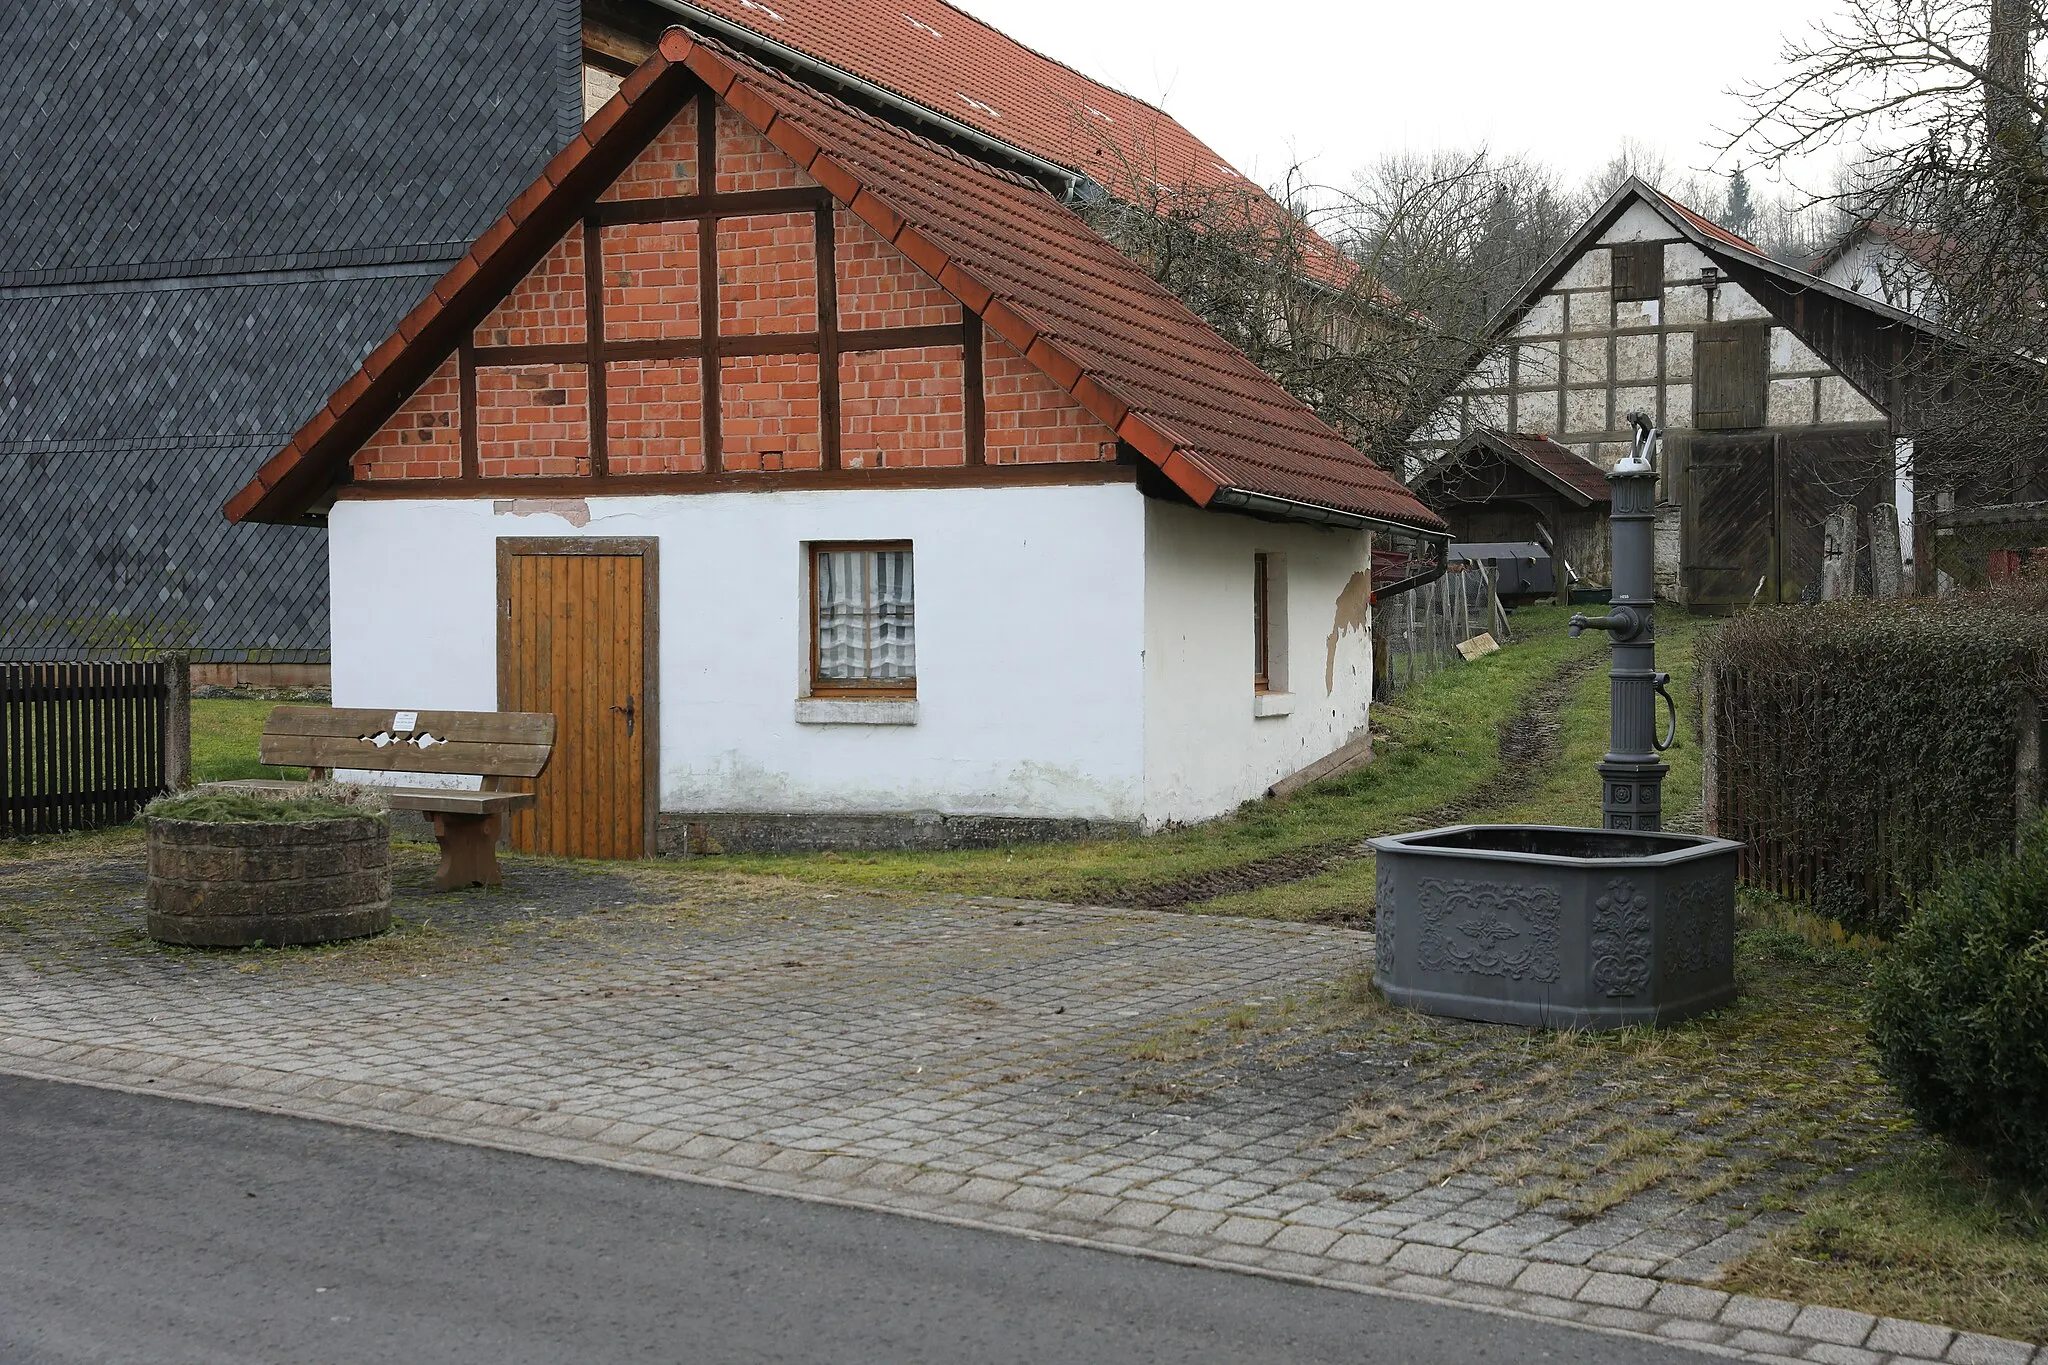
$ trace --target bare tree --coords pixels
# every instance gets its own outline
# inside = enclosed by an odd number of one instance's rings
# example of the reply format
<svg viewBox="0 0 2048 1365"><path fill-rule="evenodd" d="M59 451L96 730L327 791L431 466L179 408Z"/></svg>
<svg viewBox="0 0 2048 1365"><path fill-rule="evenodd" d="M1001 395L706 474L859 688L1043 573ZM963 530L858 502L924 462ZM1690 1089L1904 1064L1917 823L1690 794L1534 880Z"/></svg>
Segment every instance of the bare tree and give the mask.
<svg viewBox="0 0 2048 1365"><path fill-rule="evenodd" d="M1942 341L1912 348L1895 375L1914 440L1914 471L1925 489L1984 503L2040 495L2036 482L2048 441L2048 400L2036 362L2048 354L2048 261L2048 96L2039 59L2047 30L2041 0L1847 0L1839 17L1785 46L1781 78L1743 90L1751 116L1725 140L1773 165L1847 148L1860 153L1850 176L1813 199L1911 244L1920 290L1914 304L1940 320Z"/></svg>

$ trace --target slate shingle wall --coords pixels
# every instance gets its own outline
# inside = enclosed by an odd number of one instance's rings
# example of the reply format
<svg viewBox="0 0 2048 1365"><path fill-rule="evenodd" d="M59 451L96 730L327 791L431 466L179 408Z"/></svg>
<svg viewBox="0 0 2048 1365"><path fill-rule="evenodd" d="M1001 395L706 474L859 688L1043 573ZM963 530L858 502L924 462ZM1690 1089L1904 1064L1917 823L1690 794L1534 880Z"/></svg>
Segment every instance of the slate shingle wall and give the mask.
<svg viewBox="0 0 2048 1365"><path fill-rule="evenodd" d="M325 543L318 529L228 525L219 507L352 370L582 122L578 0L338 0L294 6L270 0L9 0L9 40L0 62L0 440L0 658L78 657L137 647L188 647L201 659L324 660L327 642Z"/></svg>

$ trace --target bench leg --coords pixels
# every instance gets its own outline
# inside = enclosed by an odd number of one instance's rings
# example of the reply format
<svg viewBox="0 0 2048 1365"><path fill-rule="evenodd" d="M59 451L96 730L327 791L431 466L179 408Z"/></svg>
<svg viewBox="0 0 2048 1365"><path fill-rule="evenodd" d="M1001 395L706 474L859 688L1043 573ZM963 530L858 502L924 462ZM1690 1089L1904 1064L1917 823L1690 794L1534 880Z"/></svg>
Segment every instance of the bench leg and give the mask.
<svg viewBox="0 0 2048 1365"><path fill-rule="evenodd" d="M445 891L462 889L472 885L501 886L502 878L495 851L500 829L500 815L436 814L432 817L442 859L434 880L435 889Z"/></svg>

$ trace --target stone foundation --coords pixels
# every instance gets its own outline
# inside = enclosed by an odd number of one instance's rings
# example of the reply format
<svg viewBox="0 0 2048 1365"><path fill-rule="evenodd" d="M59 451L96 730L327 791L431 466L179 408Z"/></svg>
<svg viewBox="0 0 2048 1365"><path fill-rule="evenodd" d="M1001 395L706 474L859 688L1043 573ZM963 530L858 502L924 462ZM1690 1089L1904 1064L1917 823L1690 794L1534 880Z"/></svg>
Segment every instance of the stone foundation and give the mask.
<svg viewBox="0 0 2048 1365"><path fill-rule="evenodd" d="M986 848L1025 843L1136 837L1137 823L1103 820L943 814L931 811L906 814L770 814L707 812L662 812L659 818L658 847L661 856L683 856L714 853L787 853L837 851L920 850Z"/></svg>

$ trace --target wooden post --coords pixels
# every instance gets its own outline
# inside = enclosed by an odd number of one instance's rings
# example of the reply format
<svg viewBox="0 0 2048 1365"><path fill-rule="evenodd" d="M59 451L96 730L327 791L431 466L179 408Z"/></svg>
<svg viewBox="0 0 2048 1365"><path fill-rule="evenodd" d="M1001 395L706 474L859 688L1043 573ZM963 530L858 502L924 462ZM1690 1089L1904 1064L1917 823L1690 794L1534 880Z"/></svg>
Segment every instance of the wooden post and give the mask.
<svg viewBox="0 0 2048 1365"><path fill-rule="evenodd" d="M166 685L164 720L162 728L163 750L163 781L167 790L174 792L188 789L192 784L191 735L191 667L189 655L173 653L162 660Z"/></svg>
<svg viewBox="0 0 2048 1365"><path fill-rule="evenodd" d="M1703 828L1708 835L1720 836L1720 800L1721 738L1718 714L1721 684L1718 665L1710 664L1701 670L1702 704L1702 793L1701 804Z"/></svg>
<svg viewBox="0 0 2048 1365"><path fill-rule="evenodd" d="M2037 699L2030 693L2024 693L2019 707L2016 761L2015 815L2016 821L2015 848L2023 841L2038 817L2041 803L2042 763L2040 706Z"/></svg>

